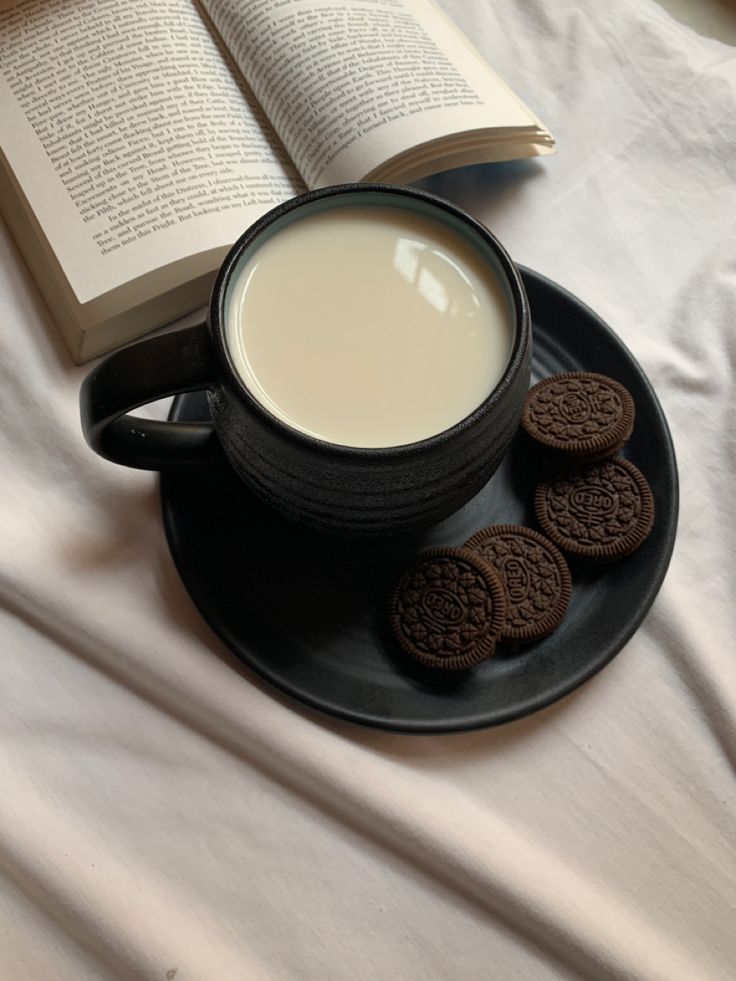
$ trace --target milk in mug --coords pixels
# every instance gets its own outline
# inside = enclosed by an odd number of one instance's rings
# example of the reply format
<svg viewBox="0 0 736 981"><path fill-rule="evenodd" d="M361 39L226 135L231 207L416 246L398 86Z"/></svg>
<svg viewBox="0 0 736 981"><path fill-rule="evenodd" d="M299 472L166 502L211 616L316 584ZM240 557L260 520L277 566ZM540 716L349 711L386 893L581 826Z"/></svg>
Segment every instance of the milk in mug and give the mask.
<svg viewBox="0 0 736 981"><path fill-rule="evenodd" d="M251 254L227 289L224 330L232 362L250 392L274 416L295 429L328 442L353 447L391 447L418 441L446 430L474 411L496 387L508 365L514 340L514 316L509 297L489 260L465 237L440 221L399 207L349 205L312 213L280 228Z"/></svg>

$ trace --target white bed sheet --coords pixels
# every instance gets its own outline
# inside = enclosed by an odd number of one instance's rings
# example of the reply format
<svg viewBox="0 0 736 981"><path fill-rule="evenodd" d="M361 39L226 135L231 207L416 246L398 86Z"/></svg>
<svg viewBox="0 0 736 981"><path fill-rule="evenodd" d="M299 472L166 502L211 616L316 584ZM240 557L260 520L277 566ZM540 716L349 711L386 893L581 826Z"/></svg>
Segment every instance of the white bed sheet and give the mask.
<svg viewBox="0 0 736 981"><path fill-rule="evenodd" d="M733 50L674 22L651 1L444 0L444 6L496 69L554 130L560 153L540 162L469 169L424 182L487 221L518 260L560 282L595 308L630 346L655 385L673 430L683 488L679 536L669 575L646 623L612 664L575 694L526 720L493 730L443 737L411 737L363 730L302 711L242 670L202 622L176 576L162 534L154 475L123 470L96 458L82 442L76 401L80 380L5 229L0 232L0 977L9 981L64 979L340 979L584 979L629 981L712 981L736 977L734 768L736 724L734 364L736 360L736 64Z"/></svg>

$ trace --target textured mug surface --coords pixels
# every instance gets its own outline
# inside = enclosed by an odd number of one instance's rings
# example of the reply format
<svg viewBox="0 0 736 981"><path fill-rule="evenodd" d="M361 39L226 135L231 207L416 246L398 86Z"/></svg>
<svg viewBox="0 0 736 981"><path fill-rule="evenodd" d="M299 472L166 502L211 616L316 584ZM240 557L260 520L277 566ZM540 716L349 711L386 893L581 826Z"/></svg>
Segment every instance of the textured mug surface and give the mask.
<svg viewBox="0 0 736 981"><path fill-rule="evenodd" d="M262 217L235 243L220 269L214 285L206 324L141 341L109 357L86 379L82 391L82 418L86 437L96 451L117 462L154 469L213 466L221 449L234 471L263 500L293 520L338 536L366 537L400 533L431 524L451 514L475 495L492 476L508 449L518 425L530 378L531 330L528 303L520 275L504 249L486 228L450 203L425 192L391 185L351 184L317 190L288 201ZM234 365L225 334L226 291L245 255L296 217L346 205L399 207L434 218L474 243L504 286L514 322L514 342L506 370L489 396L469 415L441 433L410 444L369 449L332 444L299 431L274 416L252 395ZM182 426L138 420L123 414L129 409L164 394L206 387L214 431L205 424Z"/></svg>

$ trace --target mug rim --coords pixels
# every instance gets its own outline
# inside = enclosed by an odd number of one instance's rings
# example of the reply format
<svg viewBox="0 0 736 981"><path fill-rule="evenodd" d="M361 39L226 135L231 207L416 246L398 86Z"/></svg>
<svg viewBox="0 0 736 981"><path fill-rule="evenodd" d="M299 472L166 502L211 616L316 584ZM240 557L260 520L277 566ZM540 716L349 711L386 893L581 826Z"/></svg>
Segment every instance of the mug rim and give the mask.
<svg viewBox="0 0 736 981"><path fill-rule="evenodd" d="M403 458L436 449L470 430L502 400L522 366L530 337L530 320L528 300L518 270L504 247L489 229L458 206L431 192L401 185L382 183L355 182L334 185L305 192L278 205L259 218L237 239L220 266L213 286L208 313L208 327L218 355L226 370L228 383L267 426L285 438L322 455L350 460L375 461L385 460L399 455ZM358 447L332 442L293 427L270 412L251 392L235 366L225 335L225 295L231 276L244 251L271 225L290 212L325 198L363 194L367 192L415 199L450 214L469 226L495 254L506 277L514 306L515 322L514 342L504 373L489 394L472 412L440 432L413 442L381 447Z"/></svg>

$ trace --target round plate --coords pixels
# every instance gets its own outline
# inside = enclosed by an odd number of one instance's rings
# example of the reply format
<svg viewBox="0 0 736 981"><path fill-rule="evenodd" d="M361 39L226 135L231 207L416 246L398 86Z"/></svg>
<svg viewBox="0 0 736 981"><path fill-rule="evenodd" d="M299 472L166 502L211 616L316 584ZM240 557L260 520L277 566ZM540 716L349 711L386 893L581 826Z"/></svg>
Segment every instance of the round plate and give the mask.
<svg viewBox="0 0 736 981"><path fill-rule="evenodd" d="M538 475L520 434L496 475L468 505L428 531L397 539L363 543L333 542L285 521L251 495L231 471L171 472L161 475L162 506L169 546L182 579L203 616L231 650L270 683L308 705L350 721L392 730L432 733L471 729L502 723L532 713L577 688L615 656L639 626L657 594L669 563L676 533L678 488L674 451L662 409L642 369L615 334L585 305L550 281L528 270L522 270L532 312L534 335L533 381L556 372L584 370L606 373L623 383L634 397L637 413L634 433L624 452L648 478L655 498L656 520L650 537L634 555L615 564L596 566L571 561L574 589L565 619L553 635L517 653L500 653L471 670L452 675L424 669L405 656L386 631L386 596L402 568L419 549L435 545L459 545L482 526L498 523L534 524L531 504ZM170 418L190 421L208 418L204 393L189 393L175 399Z"/></svg>

